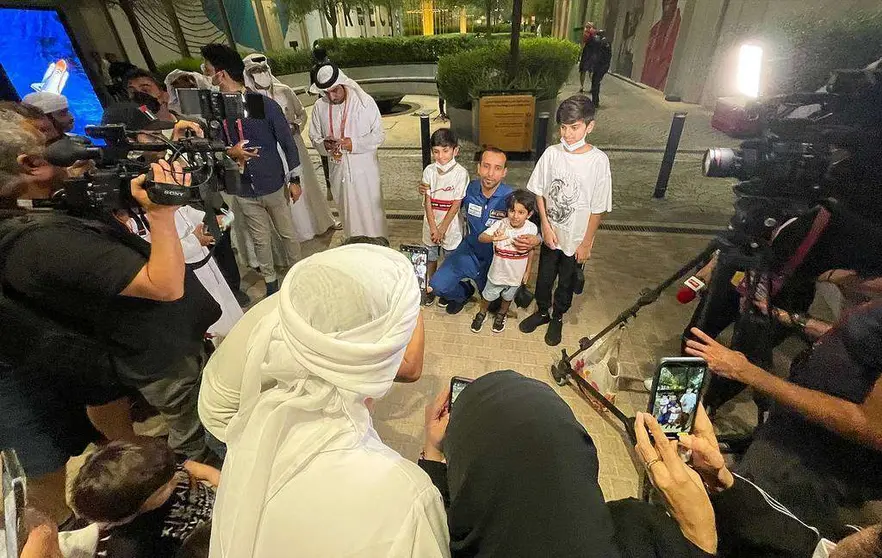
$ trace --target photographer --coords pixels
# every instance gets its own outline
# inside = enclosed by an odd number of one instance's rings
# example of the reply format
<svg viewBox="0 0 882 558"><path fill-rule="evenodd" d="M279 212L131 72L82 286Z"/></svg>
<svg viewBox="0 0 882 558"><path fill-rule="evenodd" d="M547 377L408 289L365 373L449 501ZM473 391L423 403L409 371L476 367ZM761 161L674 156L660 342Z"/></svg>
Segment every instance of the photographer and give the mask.
<svg viewBox="0 0 882 558"><path fill-rule="evenodd" d="M45 337L62 328L92 345L91 351L106 353L113 379L139 390L148 402L160 410L169 426L169 444L179 453L200 461L208 457L203 430L196 409L205 330L221 316L217 304L201 285L192 271L186 270L174 219L176 207L155 205L146 195L144 174L131 182L131 196L142 206L151 223L152 246L124 228L105 209L35 211L23 208L45 204L50 195L62 187L66 171L46 161L40 141L3 142L0 154L0 191L9 210L0 223L0 283L11 308L26 308L56 326L37 339L22 338L22 334L12 328L4 332L4 344L26 355L45 345ZM163 161L152 165L155 183L189 184L189 175ZM49 345L43 359L48 362L63 362L72 357L69 347ZM0 118L0 137L12 137L23 132L21 125ZM15 438L9 446L14 447L23 441ZM16 436L28 437L26 430Z"/></svg>

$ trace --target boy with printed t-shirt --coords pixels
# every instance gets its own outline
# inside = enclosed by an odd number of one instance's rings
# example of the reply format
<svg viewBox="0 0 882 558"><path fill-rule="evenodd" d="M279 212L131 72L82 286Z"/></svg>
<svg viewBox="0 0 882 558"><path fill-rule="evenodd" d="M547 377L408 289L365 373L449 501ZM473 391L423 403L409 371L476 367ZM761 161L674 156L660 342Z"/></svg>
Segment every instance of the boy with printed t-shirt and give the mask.
<svg viewBox="0 0 882 558"><path fill-rule="evenodd" d="M478 237L480 243L493 243L493 258L488 273L486 285L482 293L480 308L471 325L471 331L479 333L486 318L489 304L501 298L501 304L493 322L492 331L498 333L504 331L507 312L517 291L528 279L533 256L533 250L520 250L513 244L513 239L523 235L536 235L538 231L537 226L529 220L535 211L536 197L531 191L517 190L507 198L508 217L496 221Z"/></svg>
<svg viewBox="0 0 882 558"><path fill-rule="evenodd" d="M586 142L586 137L594 128L595 107L589 98L576 94L562 102L557 111L556 119L560 127L561 143L547 148L538 162L526 188L536 194L539 215L541 219L543 243L540 254L536 293L537 311L523 320L518 327L523 333L532 333L539 325L549 324L545 337L546 343L553 347L561 342L563 316L570 308L574 292L575 277L583 264L590 258L595 236L605 213L611 211L612 205L610 166L606 154ZM558 286L552 296L555 279Z"/></svg>
<svg viewBox="0 0 882 558"><path fill-rule="evenodd" d="M424 203L425 214L423 230L423 244L428 249L427 284L437 268L442 249L447 252L455 250L463 239L461 218L459 212L469 181L468 171L454 160L459 151L457 138L449 128L440 128L433 133L430 140L434 162L425 168L421 182L428 187ZM426 307L434 303L435 295L428 291L425 301Z"/></svg>

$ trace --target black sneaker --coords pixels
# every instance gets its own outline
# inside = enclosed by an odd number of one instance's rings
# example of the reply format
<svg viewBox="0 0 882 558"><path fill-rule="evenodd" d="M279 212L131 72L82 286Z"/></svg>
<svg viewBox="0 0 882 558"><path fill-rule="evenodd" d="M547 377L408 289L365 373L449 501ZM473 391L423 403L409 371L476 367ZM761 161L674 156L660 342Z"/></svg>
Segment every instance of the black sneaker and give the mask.
<svg viewBox="0 0 882 558"><path fill-rule="evenodd" d="M556 346L561 342L562 332L562 317L553 317L550 321L545 337L546 344L550 346Z"/></svg>
<svg viewBox="0 0 882 558"><path fill-rule="evenodd" d="M501 297L489 303L488 312L493 314L497 314L501 307L502 301Z"/></svg>
<svg viewBox="0 0 882 558"><path fill-rule="evenodd" d="M506 313L497 313L493 321L492 330L493 333L500 333L505 330L506 320Z"/></svg>
<svg viewBox="0 0 882 558"><path fill-rule="evenodd" d="M463 300L464 301L449 301L446 307L446 312L451 315L457 314L462 310L465 305L467 301Z"/></svg>
<svg viewBox="0 0 882 558"><path fill-rule="evenodd" d="M524 333L533 333L538 327L549 323L550 319L548 314L537 310L537 311L532 314L520 322L519 327L520 331Z"/></svg>
<svg viewBox="0 0 882 558"><path fill-rule="evenodd" d="M430 306L434 304L436 300L436 295L433 293L425 293L424 297L423 306Z"/></svg>
<svg viewBox="0 0 882 558"><path fill-rule="evenodd" d="M438 297L437 304L438 307L442 308L446 308L448 305L450 301L443 297Z"/></svg>
<svg viewBox="0 0 882 558"><path fill-rule="evenodd" d="M487 315L487 314L482 312L478 312L475 316L473 320L470 328L472 332L476 333L480 332L482 328Z"/></svg>

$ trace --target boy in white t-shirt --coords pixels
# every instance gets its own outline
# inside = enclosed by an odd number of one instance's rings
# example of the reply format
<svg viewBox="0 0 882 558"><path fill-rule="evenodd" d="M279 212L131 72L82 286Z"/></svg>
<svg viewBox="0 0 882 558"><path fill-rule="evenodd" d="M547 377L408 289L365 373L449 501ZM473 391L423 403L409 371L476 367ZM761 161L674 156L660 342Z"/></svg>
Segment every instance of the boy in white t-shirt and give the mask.
<svg viewBox="0 0 882 558"><path fill-rule="evenodd" d="M528 280L533 256L533 250L521 251L514 246L513 239L523 235L536 235L538 231L537 226L529 220L535 212L536 204L536 195L525 190L516 190L507 199L508 217L496 221L478 237L479 243L493 243L493 257L488 273L486 285L483 291L480 308L471 325L471 330L476 333L480 332L487 315L489 304L501 297L502 301L493 323L492 332L497 333L504 331L507 312L518 289Z"/></svg>
<svg viewBox="0 0 882 558"><path fill-rule="evenodd" d="M539 325L549 324L545 337L546 343L553 347L561 342L563 316L571 307L576 276L590 257L596 234L604 214L612 210L611 177L607 155L586 142L586 137L595 127L595 110L592 101L583 95L575 95L562 102L557 111L556 119L560 127L561 144L548 147L539 160L526 187L538 196L537 203L544 243L541 247L536 292L537 311L523 320L518 327L523 333L532 333ZM555 279L558 286L552 296Z"/></svg>
<svg viewBox="0 0 882 558"><path fill-rule="evenodd" d="M425 215L423 230L423 243L428 250L427 284L436 270L442 249L447 252L457 249L462 239L462 220L459 214L460 206L470 179L467 170L456 162L455 158L459 151L458 140L450 128L440 128L433 133L430 141L434 162L424 169L422 183L429 187L424 202ZM428 292L424 303L427 307L435 301L435 294Z"/></svg>

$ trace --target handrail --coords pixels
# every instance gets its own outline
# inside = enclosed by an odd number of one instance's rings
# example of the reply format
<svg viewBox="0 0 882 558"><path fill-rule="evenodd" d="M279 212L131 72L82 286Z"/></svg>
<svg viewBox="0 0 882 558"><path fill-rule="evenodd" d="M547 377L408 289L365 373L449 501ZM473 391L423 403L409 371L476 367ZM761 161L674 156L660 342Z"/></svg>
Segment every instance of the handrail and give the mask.
<svg viewBox="0 0 882 558"><path fill-rule="evenodd" d="M403 77L373 77L354 80L358 83L363 85L368 84L391 83L436 83L437 81L435 77L425 76L405 76ZM306 94L309 86L296 86L291 88L295 94Z"/></svg>

